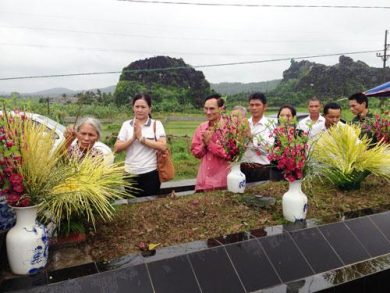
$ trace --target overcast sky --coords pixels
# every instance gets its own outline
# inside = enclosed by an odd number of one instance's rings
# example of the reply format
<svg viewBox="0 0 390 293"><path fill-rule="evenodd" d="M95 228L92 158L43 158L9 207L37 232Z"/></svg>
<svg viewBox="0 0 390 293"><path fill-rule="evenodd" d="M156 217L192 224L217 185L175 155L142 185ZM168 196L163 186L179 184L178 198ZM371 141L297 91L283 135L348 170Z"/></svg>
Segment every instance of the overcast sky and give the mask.
<svg viewBox="0 0 390 293"><path fill-rule="evenodd" d="M315 8L239 7L176 5L107 0L0 0L0 78L22 76L117 71L134 61L159 55L181 58L187 63L194 66L198 65L253 61L314 55L373 50L383 51L385 30L390 28L390 9ZM116 84L120 74L0 81L0 92L16 91L21 92L35 91L56 87L64 87L76 90L110 86ZM283 71L289 67L289 60L254 64L205 68L201 68L209 82L254 82L282 78ZM211 3L329 5L390 6L389 1L305 0L181 0L185 2ZM374 67L382 67L382 60L374 53L351 55L354 60L359 59ZM315 62L331 65L338 62L338 56L309 59Z"/></svg>

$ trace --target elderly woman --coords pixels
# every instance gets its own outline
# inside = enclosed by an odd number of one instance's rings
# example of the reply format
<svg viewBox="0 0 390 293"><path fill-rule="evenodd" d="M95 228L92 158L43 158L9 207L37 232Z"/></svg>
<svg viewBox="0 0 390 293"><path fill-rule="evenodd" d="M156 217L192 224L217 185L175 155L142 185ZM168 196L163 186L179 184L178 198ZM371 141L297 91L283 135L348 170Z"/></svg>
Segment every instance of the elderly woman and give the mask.
<svg viewBox="0 0 390 293"><path fill-rule="evenodd" d="M138 190L135 195L138 197L154 195L158 194L161 185L157 168L157 162L156 151L166 151L166 144L165 131L161 122L151 118L152 100L150 96L146 94L137 94L132 101L132 106L134 115L133 119L128 120L123 123L114 147L116 152L126 151L125 166L126 173L138 175L133 178L135 182L135 186ZM135 190L127 190L133 194Z"/></svg>
<svg viewBox="0 0 390 293"><path fill-rule="evenodd" d="M66 145L69 155L78 157L80 160L84 158L87 153L89 153L93 156L101 156L106 164L110 165L114 162L114 157L112 151L105 145L99 142L101 135L101 125L100 121L94 118L90 117L84 117L78 122L75 127L68 127L65 133Z"/></svg>

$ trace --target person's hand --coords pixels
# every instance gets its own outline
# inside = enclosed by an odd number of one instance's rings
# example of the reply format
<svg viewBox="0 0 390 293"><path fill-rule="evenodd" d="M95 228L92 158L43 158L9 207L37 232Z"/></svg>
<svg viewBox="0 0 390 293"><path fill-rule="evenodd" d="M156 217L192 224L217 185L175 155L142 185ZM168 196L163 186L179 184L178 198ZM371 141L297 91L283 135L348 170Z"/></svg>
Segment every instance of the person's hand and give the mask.
<svg viewBox="0 0 390 293"><path fill-rule="evenodd" d="M202 140L205 145L208 145L209 141L210 141L213 134L213 131L208 129L202 133Z"/></svg>
<svg viewBox="0 0 390 293"><path fill-rule="evenodd" d="M64 133L65 140L69 142L73 141L76 137L76 131L73 125L69 125L66 129Z"/></svg>
<svg viewBox="0 0 390 293"><path fill-rule="evenodd" d="M140 140L142 137L142 123L137 120L134 119L134 138Z"/></svg>

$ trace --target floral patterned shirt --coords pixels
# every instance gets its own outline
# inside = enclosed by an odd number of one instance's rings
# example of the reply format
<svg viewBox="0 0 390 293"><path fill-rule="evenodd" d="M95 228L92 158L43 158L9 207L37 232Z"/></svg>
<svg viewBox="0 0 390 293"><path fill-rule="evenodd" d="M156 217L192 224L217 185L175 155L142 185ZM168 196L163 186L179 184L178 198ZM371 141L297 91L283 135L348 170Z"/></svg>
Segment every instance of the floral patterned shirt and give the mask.
<svg viewBox="0 0 390 293"><path fill-rule="evenodd" d="M81 160L85 157L86 154L87 153L82 150L79 147L78 143L74 143L76 144L72 144L68 149L68 154L73 157L78 159ZM92 157L100 157L103 159L104 154L99 150L96 148L92 147L88 152L90 153Z"/></svg>

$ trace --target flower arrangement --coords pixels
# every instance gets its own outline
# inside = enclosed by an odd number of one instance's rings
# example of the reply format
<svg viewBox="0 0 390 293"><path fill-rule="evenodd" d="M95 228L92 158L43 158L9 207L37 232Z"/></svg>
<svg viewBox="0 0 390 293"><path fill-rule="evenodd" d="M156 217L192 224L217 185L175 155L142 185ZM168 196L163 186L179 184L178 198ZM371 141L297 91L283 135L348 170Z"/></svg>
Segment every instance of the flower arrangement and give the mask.
<svg viewBox="0 0 390 293"><path fill-rule="evenodd" d="M362 181L370 174L383 177L390 179L390 145L382 141L372 146L370 137L365 136L361 137L361 128L357 125L339 125L331 128L324 132L318 140L314 143L311 159L316 166L315 171L319 179L326 179L342 190L359 189Z"/></svg>
<svg viewBox="0 0 390 293"><path fill-rule="evenodd" d="M7 117L7 112L3 111L0 116L0 189L0 193L6 196L8 204L12 206L20 206L22 207L29 206L31 202L31 198L24 195L23 177L20 173L19 167L20 167L22 159L20 151L20 143L18 140L18 129L20 125L21 127L26 117L18 112L15 113L16 117Z"/></svg>
<svg viewBox="0 0 390 293"><path fill-rule="evenodd" d="M371 137L375 137L377 142L382 141L385 143L390 144L390 121L389 112L385 112L384 115L375 114L374 117L375 118L367 119L361 124L361 126L363 133L369 133Z"/></svg>
<svg viewBox="0 0 390 293"><path fill-rule="evenodd" d="M96 215L106 221L112 219L113 211L112 200L120 199L127 195L122 186L132 187L123 180L123 166L117 164L106 166L101 158L95 157L88 153L81 161L68 155L63 146L54 147L54 134L43 125L35 123L21 114L4 111L0 119L0 192L5 195L9 205L16 207L39 205L39 215L47 221L53 221L59 228L62 223L70 223L72 218L83 218L95 225Z"/></svg>
<svg viewBox="0 0 390 293"><path fill-rule="evenodd" d="M309 139L308 133L297 130L294 126L287 124L283 124L274 128L272 134L275 139L275 143L268 148L268 158L278 169L282 171L284 178L290 182L303 179L305 174L304 173L307 161L308 161L309 145L308 143Z"/></svg>
<svg viewBox="0 0 390 293"><path fill-rule="evenodd" d="M226 156L226 160L233 162L240 162L244 154L251 139L250 128L248 122L244 116L239 112L234 111L229 115L227 114L223 115L220 121L216 126L216 130L215 130L218 135L218 141L224 149Z"/></svg>

